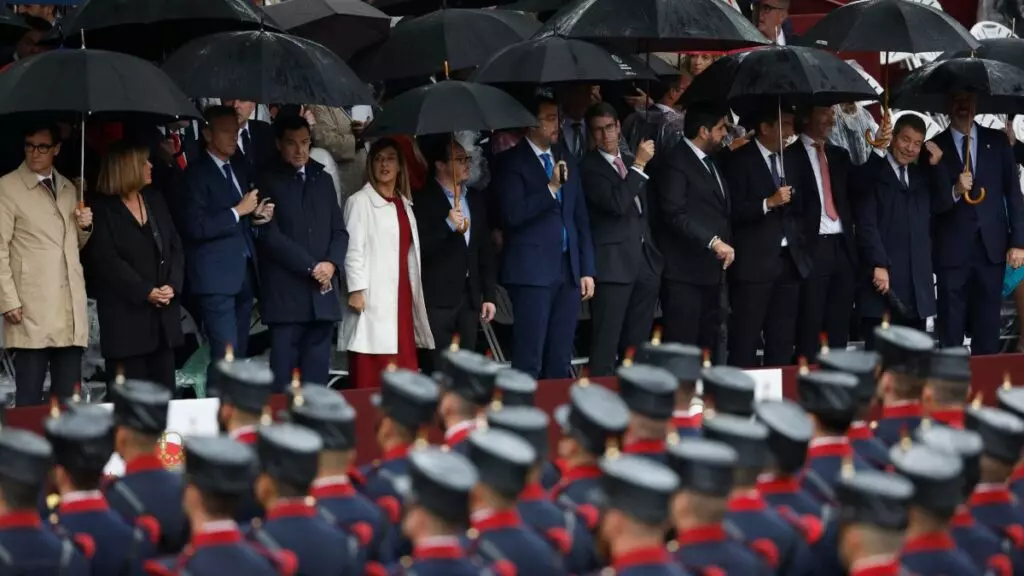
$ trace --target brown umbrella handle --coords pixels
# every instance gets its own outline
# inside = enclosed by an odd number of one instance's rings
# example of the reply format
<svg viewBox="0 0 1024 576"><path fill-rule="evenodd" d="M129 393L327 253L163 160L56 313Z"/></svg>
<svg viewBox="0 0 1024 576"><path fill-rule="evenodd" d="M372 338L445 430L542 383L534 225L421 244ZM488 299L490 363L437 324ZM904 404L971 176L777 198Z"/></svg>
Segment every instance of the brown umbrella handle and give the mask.
<svg viewBox="0 0 1024 576"><path fill-rule="evenodd" d="M970 136L968 133L964 138L964 169L962 173L971 174L971 157ZM966 191L961 198L969 205L979 205L986 197L986 189L983 187L979 187L979 192L977 197L972 197L970 190Z"/></svg>

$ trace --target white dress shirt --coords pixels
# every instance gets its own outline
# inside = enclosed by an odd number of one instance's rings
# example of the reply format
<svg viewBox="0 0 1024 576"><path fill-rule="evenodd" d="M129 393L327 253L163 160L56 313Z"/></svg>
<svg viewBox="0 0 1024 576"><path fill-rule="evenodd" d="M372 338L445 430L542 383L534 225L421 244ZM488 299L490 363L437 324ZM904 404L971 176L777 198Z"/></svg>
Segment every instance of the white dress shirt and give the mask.
<svg viewBox="0 0 1024 576"><path fill-rule="evenodd" d="M819 163L818 158L818 152L815 146L815 141L806 135L801 135L800 140L808 155L814 176L816 186L821 208L820 214L819 235L826 235L841 234L843 230L841 219L831 220L827 215L825 211L825 204L822 180L822 168Z"/></svg>
<svg viewBox="0 0 1024 576"><path fill-rule="evenodd" d="M772 170L772 165L775 164L775 173L781 177L782 173L781 163L779 161L781 155L768 150L760 141L755 138L754 140L771 174ZM767 204L767 198L762 203L762 210L765 215L771 210ZM788 246L788 240L784 234L780 245L784 247ZM773 154L776 157L772 158Z"/></svg>
<svg viewBox="0 0 1024 576"><path fill-rule="evenodd" d="M248 132L249 136L250 144L251 147L252 141L252 134L249 130L248 119L240 128L238 132L237 142L239 151L244 155L248 154L250 151L244 148L242 134Z"/></svg>
<svg viewBox="0 0 1024 576"><path fill-rule="evenodd" d="M698 147L688 138L683 138L683 140L691 149L696 155L698 159L705 168L707 170L712 173L718 183L718 193L724 196L724 188L717 169L712 172L703 161L708 155ZM709 249L713 246L715 241L719 239L717 235L710 240L707 246Z"/></svg>
<svg viewBox="0 0 1024 576"><path fill-rule="evenodd" d="M557 162L550 148L543 150L533 143L529 138L525 138L526 141L535 154L542 167L544 167L544 160L540 157L544 154L548 154L551 158L552 165L557 169ZM548 188L553 198L557 198L557 194L556 191L551 191L550 186ZM546 173L546 166L545 171Z"/></svg>
<svg viewBox="0 0 1024 576"><path fill-rule="evenodd" d="M909 189L910 181L910 175L909 166L902 167L896 160L891 153L886 153L886 159L893 170L898 180L902 183L904 183L901 173L901 167L906 175L906 179L905 183Z"/></svg>
<svg viewBox="0 0 1024 576"><path fill-rule="evenodd" d="M617 159L625 165L625 164L621 157L621 154L612 155L597 147L598 152L618 173L618 169L615 165L615 160ZM633 200L637 210L641 215L643 212L642 206L638 196L634 195ZM645 180L649 177L635 165L632 165L629 169L641 175Z"/></svg>

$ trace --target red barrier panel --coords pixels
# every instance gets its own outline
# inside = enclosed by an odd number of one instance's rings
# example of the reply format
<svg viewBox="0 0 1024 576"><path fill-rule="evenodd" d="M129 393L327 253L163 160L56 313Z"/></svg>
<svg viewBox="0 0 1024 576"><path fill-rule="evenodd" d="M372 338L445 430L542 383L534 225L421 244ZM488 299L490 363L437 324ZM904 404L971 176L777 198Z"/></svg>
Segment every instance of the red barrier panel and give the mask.
<svg viewBox="0 0 1024 576"><path fill-rule="evenodd" d="M1013 382L1024 385L1024 354L1006 354L972 358L973 381L972 386L973 393L982 393L986 403L991 403L996 390L1002 383L1005 374L1009 374ZM351 390L342 392L360 416L357 426L358 448L358 459L361 463L370 461L378 455L375 437L376 415L370 400L373 390ZM564 403L571 380L547 380L540 383L536 397L537 405L550 414L557 405ZM6 420L8 426L29 429L41 433L41 422L48 414L49 406L7 409ZM786 397L795 398L797 367L785 367L783 371L783 389ZM275 412L284 408L284 396L275 396L272 401ZM598 379L594 381L611 387L615 386L614 379ZM432 441L441 441L441 432L439 427L431 436ZM553 425L550 430L552 442L557 440L557 429Z"/></svg>

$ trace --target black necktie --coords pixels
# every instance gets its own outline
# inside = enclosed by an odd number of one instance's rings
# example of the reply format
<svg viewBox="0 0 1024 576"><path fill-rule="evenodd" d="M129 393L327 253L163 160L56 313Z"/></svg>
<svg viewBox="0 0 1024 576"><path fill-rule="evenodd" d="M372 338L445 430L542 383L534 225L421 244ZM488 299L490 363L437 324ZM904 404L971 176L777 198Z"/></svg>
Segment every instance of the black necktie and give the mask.
<svg viewBox="0 0 1024 576"><path fill-rule="evenodd" d="M251 140L250 135L248 129L243 129L241 134L242 150L243 156L244 156L251 161Z"/></svg>
<svg viewBox="0 0 1024 576"><path fill-rule="evenodd" d="M242 193L235 184L235 180L233 172L230 163L224 163L222 169L227 180L232 189L236 190L240 194Z"/></svg>
<svg viewBox="0 0 1024 576"><path fill-rule="evenodd" d="M781 183L781 179L779 174L777 162L777 155L773 153L769 155L770 170L772 178L775 186L777 189Z"/></svg>
<svg viewBox="0 0 1024 576"><path fill-rule="evenodd" d="M573 153L578 159L582 154L583 146L582 139L583 141L582 122L573 122L571 126L573 135Z"/></svg>
<svg viewBox="0 0 1024 576"><path fill-rule="evenodd" d="M57 196L55 187L54 186L53 181L51 177L48 177L41 180L42 185L49 191L55 200Z"/></svg>
<svg viewBox="0 0 1024 576"><path fill-rule="evenodd" d="M297 180L301 183L304 183L305 179L305 176L304 171L301 170L296 172L296 176Z"/></svg>
<svg viewBox="0 0 1024 576"><path fill-rule="evenodd" d="M705 156L703 159L704 164L705 164L710 172L712 179L715 181L717 190L719 191L720 195L724 196L724 192L721 187L721 186L713 160L710 156Z"/></svg>
<svg viewBox="0 0 1024 576"><path fill-rule="evenodd" d="M909 189L909 184L907 176L907 169L905 165L900 165L900 179L903 187Z"/></svg>

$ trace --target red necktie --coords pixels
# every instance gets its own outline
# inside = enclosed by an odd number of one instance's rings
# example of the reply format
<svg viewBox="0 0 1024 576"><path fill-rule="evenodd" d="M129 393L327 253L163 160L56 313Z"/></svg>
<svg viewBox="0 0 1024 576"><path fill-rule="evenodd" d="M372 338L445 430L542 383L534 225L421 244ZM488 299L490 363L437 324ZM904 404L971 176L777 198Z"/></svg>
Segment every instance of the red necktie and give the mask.
<svg viewBox="0 0 1024 576"><path fill-rule="evenodd" d="M816 150L820 168L822 184L822 190L825 214L831 221L837 221L839 218L834 201L832 190L829 168L827 158L825 152L824 145L816 142L814 146Z"/></svg>
<svg viewBox="0 0 1024 576"><path fill-rule="evenodd" d="M173 145L177 163L180 169L184 170L187 166L187 160L182 151L180 135L176 132L171 132L171 138Z"/></svg>

